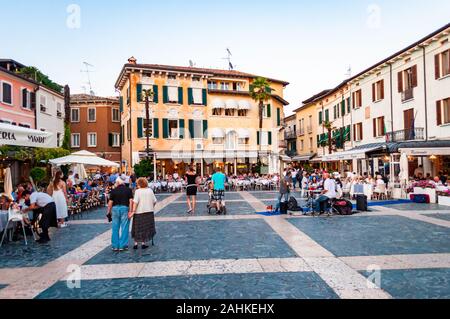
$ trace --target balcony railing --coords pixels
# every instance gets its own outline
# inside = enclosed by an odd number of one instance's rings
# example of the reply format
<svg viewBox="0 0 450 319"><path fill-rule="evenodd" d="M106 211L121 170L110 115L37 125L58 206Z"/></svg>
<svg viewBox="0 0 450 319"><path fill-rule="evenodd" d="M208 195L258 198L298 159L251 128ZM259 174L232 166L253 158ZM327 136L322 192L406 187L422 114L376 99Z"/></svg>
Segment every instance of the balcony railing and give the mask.
<svg viewBox="0 0 450 319"><path fill-rule="evenodd" d="M424 128L413 128L415 129L398 130L400 131L391 132L386 134L386 141L389 142L398 142L407 141L424 140Z"/></svg>
<svg viewBox="0 0 450 319"><path fill-rule="evenodd" d="M298 136L301 137L299 136L304 136L305 135L305 131L304 128L300 129L298 132Z"/></svg>
<svg viewBox="0 0 450 319"><path fill-rule="evenodd" d="M291 151L286 151L286 155L290 157L294 157L298 155L298 152L295 150L289 150Z"/></svg>
<svg viewBox="0 0 450 319"><path fill-rule="evenodd" d="M285 134L285 139L296 139L297 135L295 130L294 132L293 130L291 131L286 131Z"/></svg>
<svg viewBox="0 0 450 319"><path fill-rule="evenodd" d="M413 99L414 97L414 89L412 88L408 89L407 89L403 92L402 93L402 102L408 101Z"/></svg>

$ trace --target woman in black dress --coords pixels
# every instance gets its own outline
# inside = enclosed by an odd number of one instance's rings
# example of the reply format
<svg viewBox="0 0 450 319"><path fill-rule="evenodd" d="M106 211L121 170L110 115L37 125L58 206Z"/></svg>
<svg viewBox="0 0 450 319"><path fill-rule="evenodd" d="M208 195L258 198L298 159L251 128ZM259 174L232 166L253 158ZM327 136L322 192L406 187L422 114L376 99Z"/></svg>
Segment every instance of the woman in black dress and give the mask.
<svg viewBox="0 0 450 319"><path fill-rule="evenodd" d="M198 186L198 176L194 170L192 166L190 166L186 174L185 179L187 183L186 193L187 197L187 201L188 207L189 209L187 213L189 214L193 214L195 213L196 203L196 198Z"/></svg>

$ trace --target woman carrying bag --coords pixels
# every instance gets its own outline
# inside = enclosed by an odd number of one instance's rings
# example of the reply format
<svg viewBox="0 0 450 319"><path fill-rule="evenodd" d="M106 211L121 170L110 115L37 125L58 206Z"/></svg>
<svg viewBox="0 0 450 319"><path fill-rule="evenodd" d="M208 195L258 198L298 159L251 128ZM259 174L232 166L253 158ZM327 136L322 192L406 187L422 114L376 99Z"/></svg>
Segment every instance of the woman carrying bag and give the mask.
<svg viewBox="0 0 450 319"><path fill-rule="evenodd" d="M137 183L138 188L135 192L131 211L128 217L133 218L131 235L135 242L133 249L138 249L139 242L141 244L141 248L146 250L149 246L145 244L151 240L153 246L153 239L156 234L154 212L157 200L152 189L148 188L148 181L144 178L138 178Z"/></svg>

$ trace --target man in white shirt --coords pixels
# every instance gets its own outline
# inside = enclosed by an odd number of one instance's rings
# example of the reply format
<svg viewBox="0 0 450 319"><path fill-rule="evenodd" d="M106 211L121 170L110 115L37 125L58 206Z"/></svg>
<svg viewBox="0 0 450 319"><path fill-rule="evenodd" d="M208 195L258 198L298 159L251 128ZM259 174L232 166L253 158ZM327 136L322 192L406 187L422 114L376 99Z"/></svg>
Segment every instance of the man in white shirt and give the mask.
<svg viewBox="0 0 450 319"><path fill-rule="evenodd" d="M317 199L316 204L316 208L321 214L325 212L326 205L329 200L331 200L336 199L337 195L336 190L336 183L334 179L330 178L330 174L328 173L324 173L323 176L324 184L324 189L321 196Z"/></svg>
<svg viewBox="0 0 450 319"><path fill-rule="evenodd" d="M28 208L24 209L24 213L31 211L33 211L33 221L39 221L39 225L42 231L39 235L40 238L37 242L41 244L47 243L50 239L48 233L48 229L51 227L57 227L57 221L56 206L54 201L52 197L46 193L38 192L34 192L24 191L22 195Z"/></svg>

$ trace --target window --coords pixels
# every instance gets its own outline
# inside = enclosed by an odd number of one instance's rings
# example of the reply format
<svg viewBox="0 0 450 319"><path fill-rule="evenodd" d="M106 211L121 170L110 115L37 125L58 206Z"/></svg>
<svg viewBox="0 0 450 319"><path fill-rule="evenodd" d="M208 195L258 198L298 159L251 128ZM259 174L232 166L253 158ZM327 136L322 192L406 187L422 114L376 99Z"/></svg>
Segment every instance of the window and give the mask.
<svg viewBox="0 0 450 319"><path fill-rule="evenodd" d="M57 147L60 147L61 145L61 138L62 134L61 133L57 133Z"/></svg>
<svg viewBox="0 0 450 319"><path fill-rule="evenodd" d="M384 99L384 80L381 80L377 82L372 84L372 101L375 102L379 101Z"/></svg>
<svg viewBox="0 0 450 319"><path fill-rule="evenodd" d="M122 125L121 128L121 137L120 135L121 139L121 145L124 145L124 141L125 142L123 137L125 136L125 125Z"/></svg>
<svg viewBox="0 0 450 319"><path fill-rule="evenodd" d="M57 117L60 118L62 117L62 104L59 102L57 102Z"/></svg>
<svg viewBox="0 0 450 319"><path fill-rule="evenodd" d="M217 90L218 88L218 86L216 82L208 81L208 89L213 90Z"/></svg>
<svg viewBox="0 0 450 319"><path fill-rule="evenodd" d="M31 109L31 93L27 90L29 89L24 88L23 90L22 88L22 107L27 109Z"/></svg>
<svg viewBox="0 0 450 319"><path fill-rule="evenodd" d="M303 151L304 149L304 142L302 139L300 142L300 150Z"/></svg>
<svg viewBox="0 0 450 319"><path fill-rule="evenodd" d="M302 120L299 120L299 133L300 135L304 135L305 131L305 127L304 124L305 120L304 119L300 119Z"/></svg>
<svg viewBox="0 0 450 319"><path fill-rule="evenodd" d="M212 139L213 143L213 144L218 145L223 145L224 143L224 138L213 137Z"/></svg>
<svg viewBox="0 0 450 319"><path fill-rule="evenodd" d="M220 89L223 90L229 90L229 83L225 82L220 82Z"/></svg>
<svg viewBox="0 0 450 319"><path fill-rule="evenodd" d="M228 116L234 116L235 114L235 110L233 109L225 109L225 115Z"/></svg>
<svg viewBox="0 0 450 319"><path fill-rule="evenodd" d="M437 125L449 124L450 122L450 98L445 99L440 101L437 101Z"/></svg>
<svg viewBox="0 0 450 319"><path fill-rule="evenodd" d="M112 111L112 121L115 122L120 122L120 113L118 108L113 108Z"/></svg>
<svg viewBox="0 0 450 319"><path fill-rule="evenodd" d="M310 137L309 142L309 148L312 149L313 149L313 139L314 138Z"/></svg>
<svg viewBox="0 0 450 319"><path fill-rule="evenodd" d="M329 109L325 110L325 122L329 122L329 110L327 110Z"/></svg>
<svg viewBox="0 0 450 319"><path fill-rule="evenodd" d="M262 146L266 146L271 145L271 139L270 141L271 136L271 132L262 132L261 142L260 140L260 142Z"/></svg>
<svg viewBox="0 0 450 319"><path fill-rule="evenodd" d="M201 120L194 120L193 123L193 136L190 138L197 139L203 139L203 121Z"/></svg>
<svg viewBox="0 0 450 319"><path fill-rule="evenodd" d="M447 50L435 56L435 78L438 79L450 75L450 50Z"/></svg>
<svg viewBox="0 0 450 319"><path fill-rule="evenodd" d="M174 74L169 74L168 76L168 80L176 80L176 75Z"/></svg>
<svg viewBox="0 0 450 319"><path fill-rule="evenodd" d="M311 133L313 129L313 122L312 115L309 116L308 127L308 133Z"/></svg>
<svg viewBox="0 0 450 319"><path fill-rule="evenodd" d="M321 110L318 114L319 121L319 125L322 125L323 121L323 113Z"/></svg>
<svg viewBox="0 0 450 319"><path fill-rule="evenodd" d="M71 147L74 148L79 148L80 146L80 134L78 133L72 133L71 136Z"/></svg>
<svg viewBox="0 0 450 319"><path fill-rule="evenodd" d="M239 144L242 145L249 145L250 141L250 139L248 138L239 138L238 141Z"/></svg>
<svg viewBox="0 0 450 319"><path fill-rule="evenodd" d="M130 118L127 122L127 140L130 141L131 141L131 137L132 133L131 128L131 120Z"/></svg>
<svg viewBox="0 0 450 319"><path fill-rule="evenodd" d="M47 112L47 101L46 97L41 95L40 98L40 111L43 112Z"/></svg>
<svg viewBox="0 0 450 319"><path fill-rule="evenodd" d="M238 110L238 116L244 117L248 115L247 114L248 110Z"/></svg>
<svg viewBox="0 0 450 319"><path fill-rule="evenodd" d="M381 137L385 135L385 130L384 117L380 117L378 118L374 118L373 121L373 136L376 137Z"/></svg>
<svg viewBox="0 0 450 319"><path fill-rule="evenodd" d="M131 84L130 84L127 89L127 105L129 105L131 101Z"/></svg>
<svg viewBox="0 0 450 319"><path fill-rule="evenodd" d="M19 126L20 127L27 128L31 128L31 125L29 124L23 123L19 123L18 127Z"/></svg>
<svg viewBox="0 0 450 319"><path fill-rule="evenodd" d="M237 135L235 131L232 131L226 134L225 147L228 150L232 150L236 149L236 143Z"/></svg>
<svg viewBox="0 0 450 319"><path fill-rule="evenodd" d="M71 122L75 123L76 122L80 122L80 109L78 108L72 108L71 111Z"/></svg>
<svg viewBox="0 0 450 319"><path fill-rule="evenodd" d="M87 139L88 148L89 147L96 147L97 145L97 133L88 133L87 136L88 141Z"/></svg>
<svg viewBox="0 0 450 319"><path fill-rule="evenodd" d="M114 147L119 147L120 145L120 133L112 133L111 138L112 136L112 141L111 146Z"/></svg>
<svg viewBox="0 0 450 319"><path fill-rule="evenodd" d="M96 108L88 108L88 122L96 122Z"/></svg>
<svg viewBox="0 0 450 319"><path fill-rule="evenodd" d="M179 137L179 133L178 126L179 123L178 120L168 120L169 134L169 138L176 139L180 138Z"/></svg>
<svg viewBox="0 0 450 319"><path fill-rule="evenodd" d="M353 125L353 131L354 141L362 141L363 137L363 130L362 123L358 123Z"/></svg>
<svg viewBox="0 0 450 319"><path fill-rule="evenodd" d="M149 119L143 118L141 122L142 124L142 131L143 135L142 137L146 138L146 132L147 126L148 128L149 132L149 137L152 138L153 136L153 119ZM139 135L138 137L140 137L139 132L138 136ZM148 126L147 125L148 122Z"/></svg>
<svg viewBox="0 0 450 319"><path fill-rule="evenodd" d="M4 82L2 82L2 97L1 101L6 104L12 105L12 85L8 83Z"/></svg>
<svg viewBox="0 0 450 319"><path fill-rule="evenodd" d="M357 91L352 93L353 107L354 108L358 108L362 107L362 91L360 90Z"/></svg>
<svg viewBox="0 0 450 319"><path fill-rule="evenodd" d="M222 114L222 109L215 108L214 110L213 108L213 114L211 115L217 116L221 116Z"/></svg>
<svg viewBox="0 0 450 319"><path fill-rule="evenodd" d="M417 65L414 66L398 73L398 92L403 94L402 95L402 102L408 101L414 98L413 92L413 88L417 87L418 84L417 79Z"/></svg>

